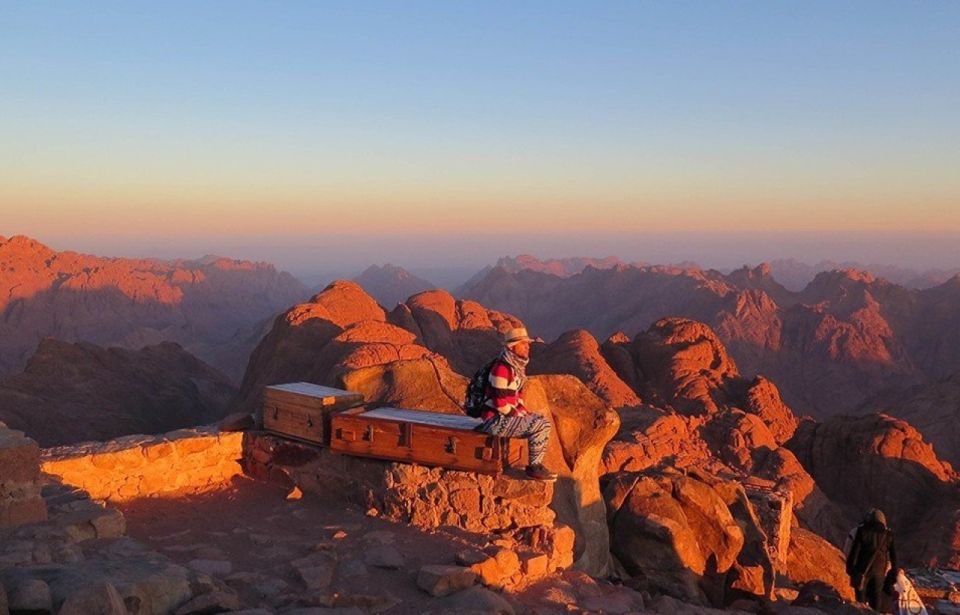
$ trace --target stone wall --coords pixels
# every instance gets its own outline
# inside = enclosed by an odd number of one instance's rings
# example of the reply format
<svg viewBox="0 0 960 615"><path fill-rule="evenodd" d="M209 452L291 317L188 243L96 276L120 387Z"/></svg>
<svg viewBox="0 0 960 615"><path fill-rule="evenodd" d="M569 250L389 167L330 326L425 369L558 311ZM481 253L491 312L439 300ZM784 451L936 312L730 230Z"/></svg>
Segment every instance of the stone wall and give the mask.
<svg viewBox="0 0 960 615"><path fill-rule="evenodd" d="M473 473L336 454L329 449L299 443L262 432L246 432L244 446L244 470L252 478L282 483L289 488L297 487L304 492L356 504L373 514L426 529L450 527L469 532L501 537L512 548L521 562L543 562L525 576L524 581L573 565L574 529L556 522L556 514L550 507L554 494L554 484L504 474L496 477Z"/></svg>
<svg viewBox="0 0 960 615"><path fill-rule="evenodd" d="M7 428L5 424L0 423L0 527L8 527L45 520L47 516L46 507L42 498L39 482L39 472L40 450L36 442L19 431Z"/></svg>
<svg viewBox="0 0 960 615"><path fill-rule="evenodd" d="M105 442L93 442L42 450L42 472L59 477L64 483L86 490L92 498L118 502L144 497L198 493L219 488L243 472L239 462L242 455L243 434L239 432L218 432L214 427L183 429L154 436L132 435Z"/></svg>

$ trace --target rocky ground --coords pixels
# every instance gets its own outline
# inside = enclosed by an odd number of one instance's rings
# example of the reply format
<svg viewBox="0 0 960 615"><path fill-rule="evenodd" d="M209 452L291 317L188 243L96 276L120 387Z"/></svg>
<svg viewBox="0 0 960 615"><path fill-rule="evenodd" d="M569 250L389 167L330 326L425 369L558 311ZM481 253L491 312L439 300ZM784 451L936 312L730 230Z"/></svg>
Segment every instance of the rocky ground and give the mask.
<svg viewBox="0 0 960 615"><path fill-rule="evenodd" d="M298 494L290 500L285 490L274 485L241 479L226 491L180 499L143 499L122 505L129 535L188 568L210 577L237 595L241 605L273 612L303 613L300 609L332 607L353 608L360 612L409 613L478 611L492 613L531 612L563 612L589 610L614 613L637 612L644 606L640 593L569 572L512 593L500 593L462 581L467 588L446 597L431 597L422 569L432 566L451 566L463 561L465 554L496 546L494 534L485 542L475 534L454 530L427 531L378 519L373 512L331 503L310 494Z"/></svg>

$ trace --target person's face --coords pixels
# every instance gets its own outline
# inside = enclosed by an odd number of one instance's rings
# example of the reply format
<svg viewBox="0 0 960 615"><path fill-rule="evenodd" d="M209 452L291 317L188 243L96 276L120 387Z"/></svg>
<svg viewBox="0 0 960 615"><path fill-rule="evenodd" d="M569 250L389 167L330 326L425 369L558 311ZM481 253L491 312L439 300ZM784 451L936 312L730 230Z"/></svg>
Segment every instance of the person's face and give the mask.
<svg viewBox="0 0 960 615"><path fill-rule="evenodd" d="M530 348L531 346L529 341L523 341L512 345L511 350L518 356L522 358L529 358L530 354Z"/></svg>

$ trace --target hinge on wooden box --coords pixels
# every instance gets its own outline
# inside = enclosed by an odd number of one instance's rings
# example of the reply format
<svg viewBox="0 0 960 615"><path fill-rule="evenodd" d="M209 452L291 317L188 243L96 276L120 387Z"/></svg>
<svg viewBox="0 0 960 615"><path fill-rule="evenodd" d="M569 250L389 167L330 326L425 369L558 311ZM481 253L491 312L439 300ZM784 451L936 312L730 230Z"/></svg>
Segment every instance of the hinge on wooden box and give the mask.
<svg viewBox="0 0 960 615"><path fill-rule="evenodd" d="M490 447L484 447L480 449L480 458L485 461L489 461L493 460L495 455L494 450Z"/></svg>
<svg viewBox="0 0 960 615"><path fill-rule="evenodd" d="M365 430L364 439L370 442L373 442L374 434L374 428L372 425L368 425Z"/></svg>
<svg viewBox="0 0 960 615"><path fill-rule="evenodd" d="M314 424L312 420L312 417L308 417L307 423L309 428L313 428Z"/></svg>
<svg viewBox="0 0 960 615"><path fill-rule="evenodd" d="M354 431L350 430L345 430L339 427L336 431L336 438L344 441L351 442L356 441L356 435Z"/></svg>
<svg viewBox="0 0 960 615"><path fill-rule="evenodd" d="M401 423L401 445L409 448L413 448L412 437L413 425L410 423Z"/></svg>
<svg viewBox="0 0 960 615"><path fill-rule="evenodd" d="M450 436L446 447L446 451L451 454L456 454L457 450L457 444L460 439L454 436Z"/></svg>
<svg viewBox="0 0 960 615"><path fill-rule="evenodd" d="M273 419L276 420L278 419L279 410L278 407L274 406L273 409Z"/></svg>

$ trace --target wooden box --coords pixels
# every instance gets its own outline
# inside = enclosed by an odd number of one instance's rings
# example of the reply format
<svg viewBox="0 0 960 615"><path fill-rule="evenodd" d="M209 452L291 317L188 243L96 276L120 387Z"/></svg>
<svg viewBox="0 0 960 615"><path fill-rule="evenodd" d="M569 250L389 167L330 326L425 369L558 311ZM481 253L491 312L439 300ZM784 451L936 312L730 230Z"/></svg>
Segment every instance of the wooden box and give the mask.
<svg viewBox="0 0 960 615"><path fill-rule="evenodd" d="M522 467L526 465L527 451L527 440L493 436L473 430L481 420L464 416L394 408L380 408L373 410L355 408L331 415L331 450L347 454L428 465L495 475L503 472L506 467Z"/></svg>
<svg viewBox="0 0 960 615"><path fill-rule="evenodd" d="M329 417L331 412L351 408L363 403L363 398L361 394L304 382L274 385L265 387L263 397L263 426L265 430L291 438L317 444L329 444Z"/></svg>

